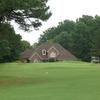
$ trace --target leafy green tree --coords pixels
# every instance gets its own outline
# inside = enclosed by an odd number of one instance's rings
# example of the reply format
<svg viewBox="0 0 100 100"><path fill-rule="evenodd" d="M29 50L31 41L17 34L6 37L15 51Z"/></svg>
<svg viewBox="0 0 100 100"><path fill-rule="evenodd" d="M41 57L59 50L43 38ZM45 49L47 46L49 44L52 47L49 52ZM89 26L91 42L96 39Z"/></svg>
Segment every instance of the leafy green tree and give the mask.
<svg viewBox="0 0 100 100"><path fill-rule="evenodd" d="M37 28L39 26L41 26L41 21L45 21L46 20L51 16L51 12L47 11L49 10L49 6L46 5L46 4L48 0L0 0L0 23L3 23L4 22L13 20L20 25L21 28L27 31L30 28L28 27L34 26L32 27Z"/></svg>
<svg viewBox="0 0 100 100"><path fill-rule="evenodd" d="M0 62L5 62L6 61L5 58L6 57L10 55L11 51L11 49L10 49L8 41L4 40L0 40Z"/></svg>
<svg viewBox="0 0 100 100"><path fill-rule="evenodd" d="M90 50L91 52L92 44L93 37L94 31L93 33L94 22L94 18L91 16L83 15L82 18L77 19L76 24L76 29L75 33L74 33L72 38L73 42L73 47L72 48L73 52L76 56L82 60L86 61L90 61L91 57Z"/></svg>
<svg viewBox="0 0 100 100"><path fill-rule="evenodd" d="M57 27L53 27L51 28L50 28L43 32L43 36L42 34L39 39L39 44L41 44L48 41L49 40L54 38L52 37L55 37L57 33L55 32L56 28Z"/></svg>
<svg viewBox="0 0 100 100"><path fill-rule="evenodd" d="M26 50L27 49L31 48L31 46L29 42L24 40L22 41L21 42L22 51Z"/></svg>
<svg viewBox="0 0 100 100"><path fill-rule="evenodd" d="M95 16L95 24L94 28L95 26L94 30L95 29L93 42L93 48L97 49L97 51L100 57L100 16Z"/></svg>
<svg viewBox="0 0 100 100"><path fill-rule="evenodd" d="M71 50L71 34L68 34L67 32L63 32L61 33L54 38L53 41L59 43L60 44L65 48Z"/></svg>
<svg viewBox="0 0 100 100"><path fill-rule="evenodd" d="M16 35L14 29L10 26L11 25L7 23L3 24L4 23L0 24L0 41L1 43L0 50L1 48L0 53L4 54L2 53L3 51L1 50L5 49L6 51L8 47L9 50L8 51L10 52L10 56L9 53L5 53L4 58L5 61L13 61L17 59L18 59L19 55L21 51L21 36L17 34ZM5 48L3 47L6 46ZM4 40L4 44L3 42Z"/></svg>
<svg viewBox="0 0 100 100"><path fill-rule="evenodd" d="M100 49L100 28L99 30L95 36L94 39L94 48L98 49L99 51Z"/></svg>
<svg viewBox="0 0 100 100"><path fill-rule="evenodd" d="M32 47L33 48L35 49L36 48L39 46L39 42L38 44L37 42L33 44Z"/></svg>
<svg viewBox="0 0 100 100"><path fill-rule="evenodd" d="M73 33L73 32L75 29L75 22L68 20L63 21L65 22L60 22L58 26L56 27L54 27L50 28L43 32L43 36L42 34L39 39L39 44L49 41L50 40L54 40L52 39L56 40L53 38L58 38L56 36L60 35L60 33L64 33L69 34Z"/></svg>
<svg viewBox="0 0 100 100"><path fill-rule="evenodd" d="M43 35L42 34L39 40L39 44L49 41L59 42L57 43L59 43L67 49L68 49L78 58L84 61L90 61L91 55L91 49L93 49L93 44L95 44L95 48L96 48L98 44L99 47L99 41L100 39L98 39L99 37L100 36L96 33L100 33L99 26L100 28L100 18L99 16L91 17L93 16L83 15L82 17L76 20L76 22L70 21L71 20L66 20L62 22L61 21L57 27L53 27L46 30Z"/></svg>
<svg viewBox="0 0 100 100"><path fill-rule="evenodd" d="M91 50L91 55L94 56L99 56L100 58L100 16L97 16L96 14L94 21L95 21L94 26L94 33L93 38L94 36L93 41L93 42Z"/></svg>

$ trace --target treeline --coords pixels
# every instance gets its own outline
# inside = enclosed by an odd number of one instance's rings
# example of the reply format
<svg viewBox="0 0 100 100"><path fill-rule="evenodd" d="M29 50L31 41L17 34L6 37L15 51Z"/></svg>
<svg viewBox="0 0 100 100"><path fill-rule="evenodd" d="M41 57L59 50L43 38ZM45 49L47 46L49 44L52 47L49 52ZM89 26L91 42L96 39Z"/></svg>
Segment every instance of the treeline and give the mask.
<svg viewBox="0 0 100 100"><path fill-rule="evenodd" d="M38 29L42 24L42 22L48 20L49 18L52 14L49 10L49 6L47 6L47 4L48 0L0 0L0 62L4 62L13 61L17 60L19 58L20 52L25 51L23 50L30 47L30 44L26 41L21 41L21 36L17 34L15 34L15 32L12 26L10 25L12 20L19 24L20 28L26 31L30 30L33 26L34 29Z"/></svg>
<svg viewBox="0 0 100 100"><path fill-rule="evenodd" d="M42 44L42 43L50 41L51 42L55 42L59 43L64 47L69 50L78 58L84 61L90 61L91 59L91 55L94 56L100 56L100 16L97 16L97 15L94 17L86 15L83 15L83 16L75 21L67 20L64 21L59 23L60 24L56 27L54 27L50 28L43 32L43 36L42 34L39 39L38 45Z"/></svg>
<svg viewBox="0 0 100 100"><path fill-rule="evenodd" d="M7 62L9 62L14 61L19 59L20 53L26 49L31 47L29 43L27 41L23 41L20 39L22 39L20 35L19 34L15 34L15 32L12 26L8 23L1 23L0 26L0 63Z"/></svg>

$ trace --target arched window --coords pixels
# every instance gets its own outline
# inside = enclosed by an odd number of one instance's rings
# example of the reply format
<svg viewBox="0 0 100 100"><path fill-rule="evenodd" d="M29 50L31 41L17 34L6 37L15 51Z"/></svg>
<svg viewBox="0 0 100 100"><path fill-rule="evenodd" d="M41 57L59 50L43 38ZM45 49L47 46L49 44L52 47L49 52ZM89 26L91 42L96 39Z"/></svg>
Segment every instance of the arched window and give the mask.
<svg viewBox="0 0 100 100"><path fill-rule="evenodd" d="M55 52L51 52L50 54L50 58L56 58L56 53Z"/></svg>
<svg viewBox="0 0 100 100"><path fill-rule="evenodd" d="M42 55L46 55L47 53L45 49L42 50Z"/></svg>

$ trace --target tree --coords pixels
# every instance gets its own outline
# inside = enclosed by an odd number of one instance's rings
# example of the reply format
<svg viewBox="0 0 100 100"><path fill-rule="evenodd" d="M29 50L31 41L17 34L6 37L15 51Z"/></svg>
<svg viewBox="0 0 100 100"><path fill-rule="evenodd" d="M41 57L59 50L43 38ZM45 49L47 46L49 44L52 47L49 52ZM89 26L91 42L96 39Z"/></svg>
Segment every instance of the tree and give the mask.
<svg viewBox="0 0 100 100"><path fill-rule="evenodd" d="M59 43L60 44L65 48L71 50L71 35L66 32L63 32L61 33L54 38L53 41Z"/></svg>
<svg viewBox="0 0 100 100"><path fill-rule="evenodd" d="M35 29L36 28L39 26L41 26L41 21L45 21L46 20L51 16L51 12L48 12L49 8L50 7L46 5L46 4L48 0L0 0L0 23L3 23L4 22L13 20L20 25L21 28L27 31L32 25Z"/></svg>
<svg viewBox="0 0 100 100"><path fill-rule="evenodd" d="M39 45L40 44L36 42L32 45L32 49L33 47L34 49L38 47Z"/></svg>
<svg viewBox="0 0 100 100"><path fill-rule="evenodd" d="M100 16L97 16L96 14L95 19L95 24L94 28L95 26L94 30L95 28L94 35L93 44L93 48L97 50L98 53L96 54L100 56Z"/></svg>
<svg viewBox="0 0 100 100"><path fill-rule="evenodd" d="M56 27L54 27L50 28L43 32L43 36L42 34L39 39L39 44L46 42L50 40L54 40L53 39L58 37L55 37L61 34L61 33L72 34L73 32L74 30L75 32L75 22L69 20L65 20L65 21L58 23L60 24Z"/></svg>
<svg viewBox="0 0 100 100"><path fill-rule="evenodd" d="M92 46L92 42L94 34L93 30L94 32L94 18L91 16L85 15L84 14L81 18L77 19L76 23L76 27L75 34L74 32L72 39L73 37L72 41L73 39L73 45L72 49L74 54L79 58L84 61L90 61L91 59L91 54L90 54Z"/></svg>
<svg viewBox="0 0 100 100"><path fill-rule="evenodd" d="M22 41L21 42L22 51L26 50L27 49L31 48L31 46L29 42L24 40Z"/></svg>
<svg viewBox="0 0 100 100"><path fill-rule="evenodd" d="M10 26L11 25L7 23L3 24L4 23L0 24L0 44L1 42L0 46L1 44L0 49L0 54L2 54L2 57L3 61L13 61L17 59L18 59L19 55L21 51L21 36L19 34L15 34L15 33L14 29ZM5 53L4 54L2 53L4 50Z"/></svg>
<svg viewBox="0 0 100 100"><path fill-rule="evenodd" d="M41 44L48 41L48 40L52 39L56 36L57 32L54 31L56 31L56 27L51 27L53 28L50 28L43 32L43 36L42 34L39 39L39 44Z"/></svg>
<svg viewBox="0 0 100 100"><path fill-rule="evenodd" d="M0 40L0 62L5 62L5 57L10 55L11 51L11 49L10 49L8 41L4 40Z"/></svg>
<svg viewBox="0 0 100 100"><path fill-rule="evenodd" d="M97 35L96 31L98 31L99 34L100 32L99 30L98 30L100 26L100 17L98 16L94 17L86 15L83 15L82 17L76 20L76 22L70 21L71 20L66 20L62 22L61 21L57 27L50 28L45 31L43 35L42 34L39 40L39 42L40 44L48 41L52 41L57 42L59 43L67 49L68 49L78 58L84 61L90 61L91 55L91 51L94 40L95 37L96 39L98 38L94 36L98 36ZM95 43L96 45L98 42L96 44L96 40Z"/></svg>

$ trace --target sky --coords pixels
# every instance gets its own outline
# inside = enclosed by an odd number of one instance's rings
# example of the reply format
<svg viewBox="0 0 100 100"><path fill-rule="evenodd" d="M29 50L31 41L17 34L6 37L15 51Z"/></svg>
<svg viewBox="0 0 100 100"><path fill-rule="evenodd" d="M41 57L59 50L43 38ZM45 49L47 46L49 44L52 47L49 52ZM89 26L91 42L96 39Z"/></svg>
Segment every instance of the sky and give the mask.
<svg viewBox="0 0 100 100"><path fill-rule="evenodd" d="M52 12L52 16L49 19L49 20L43 23L42 27L40 27L39 31L36 31L34 30L30 32L24 32L24 31L19 29L17 24L13 24L15 28L16 33L21 35L23 40L26 40L32 44L36 42L38 42L38 40L41 34L43 34L43 30L44 31L49 28L55 26L57 26L59 22L63 21L67 19L75 21L75 20L83 15L92 15L90 16L100 15L100 0L48 0L50 1L46 4L50 6L50 11Z"/></svg>

